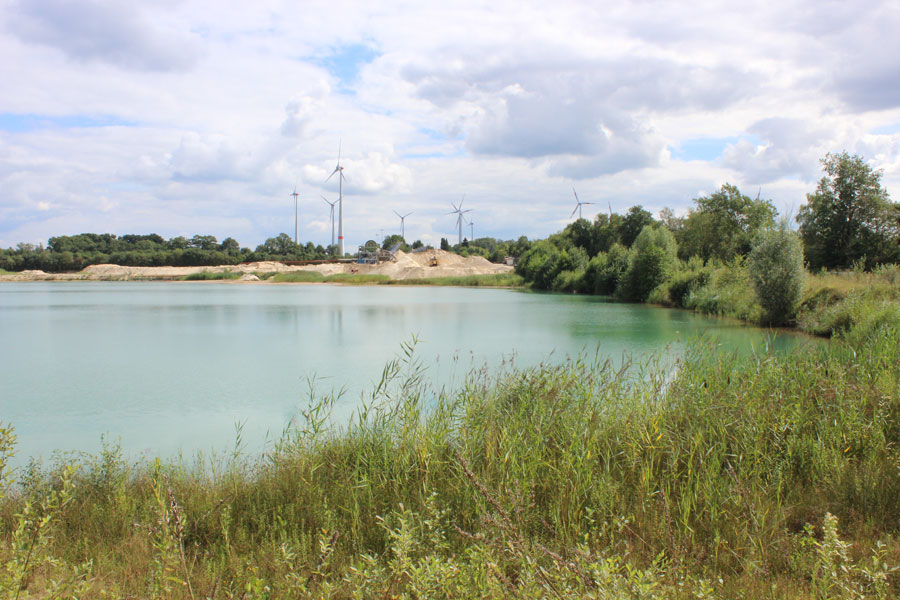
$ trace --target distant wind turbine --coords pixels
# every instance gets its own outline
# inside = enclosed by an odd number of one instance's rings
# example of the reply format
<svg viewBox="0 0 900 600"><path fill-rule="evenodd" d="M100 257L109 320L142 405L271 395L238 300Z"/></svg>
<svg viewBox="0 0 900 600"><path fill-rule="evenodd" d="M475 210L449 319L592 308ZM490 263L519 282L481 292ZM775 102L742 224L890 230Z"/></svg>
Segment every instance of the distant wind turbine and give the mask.
<svg viewBox="0 0 900 600"><path fill-rule="evenodd" d="M453 206L454 210L446 214L457 214L458 238L458 244L462 244L462 228L464 219L463 215L466 213L471 212L472 208L464 211L463 212L462 207L464 200L464 195L460 202L459 206L455 205L451 200L451 205Z"/></svg>
<svg viewBox="0 0 900 600"><path fill-rule="evenodd" d="M326 180L326 182L332 178L337 172L339 175L339 191L338 208L339 216L338 239L338 250L339 256L343 257L344 253L344 239L343 232L342 209L342 185L345 178L343 172L343 167L340 160L341 154L341 143L339 143L339 154L336 166L335 168Z"/></svg>
<svg viewBox="0 0 900 600"><path fill-rule="evenodd" d="M335 205L339 201L330 201L326 199L323 195L322 198L330 207L331 233L331 246L334 246L335 242L334 223L334 211Z"/></svg>
<svg viewBox="0 0 900 600"><path fill-rule="evenodd" d="M295 203L295 244L298 244L298 234L299 230L298 221L298 197L299 195L296 190L296 182L295 185L294 190L291 195L293 196Z"/></svg>
<svg viewBox="0 0 900 600"><path fill-rule="evenodd" d="M570 218L574 215L577 211L579 215L579 221L582 217L582 205L593 204L592 202L581 202L578 198L577 193L573 186L573 192L575 196L576 202L577 203L570 216Z"/></svg>
<svg viewBox="0 0 900 600"><path fill-rule="evenodd" d="M411 211L405 215L400 215L397 211L393 211L401 220L401 236L404 240L405 242L405 218L412 214L413 211Z"/></svg>
<svg viewBox="0 0 900 600"><path fill-rule="evenodd" d="M470 241L474 240L474 221L470 221L469 223L470 229Z"/></svg>

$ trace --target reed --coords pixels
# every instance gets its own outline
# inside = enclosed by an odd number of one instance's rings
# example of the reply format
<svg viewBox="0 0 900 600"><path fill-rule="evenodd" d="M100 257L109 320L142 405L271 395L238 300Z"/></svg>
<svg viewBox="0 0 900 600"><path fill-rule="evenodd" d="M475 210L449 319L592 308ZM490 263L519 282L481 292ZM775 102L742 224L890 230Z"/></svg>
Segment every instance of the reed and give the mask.
<svg viewBox="0 0 900 600"><path fill-rule="evenodd" d="M514 273L502 273L504 274L480 275L475 275L452 277L439 277L415 279L392 280L385 283L392 285L424 285L447 286L470 287L524 287L524 280L521 276Z"/></svg>
<svg viewBox="0 0 900 600"><path fill-rule="evenodd" d="M358 285L377 284L389 282L391 280L389 276L384 274L345 273L336 273L325 277L325 282L332 283L337 283Z"/></svg>
<svg viewBox="0 0 900 600"><path fill-rule="evenodd" d="M201 271L186 275L180 279L184 281L197 281L220 280L231 280L240 279L242 275L242 272L230 271Z"/></svg>
<svg viewBox="0 0 900 600"><path fill-rule="evenodd" d="M270 277L271 281L278 283L317 283L322 282L326 279L319 273L314 271L292 271L290 272L278 273Z"/></svg>

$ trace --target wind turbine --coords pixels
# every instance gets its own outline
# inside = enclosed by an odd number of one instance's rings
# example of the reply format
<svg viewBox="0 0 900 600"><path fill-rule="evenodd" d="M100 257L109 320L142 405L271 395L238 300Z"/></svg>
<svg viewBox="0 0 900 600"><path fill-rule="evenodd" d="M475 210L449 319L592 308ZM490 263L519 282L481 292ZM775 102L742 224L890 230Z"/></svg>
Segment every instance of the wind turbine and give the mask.
<svg viewBox="0 0 900 600"><path fill-rule="evenodd" d="M474 238L474 221L470 221L469 223L470 229L470 242L475 239Z"/></svg>
<svg viewBox="0 0 900 600"><path fill-rule="evenodd" d="M579 217L579 221L582 217L581 209L582 205L593 204L592 202L581 202L578 198L577 193L573 186L573 192L575 196L576 202L577 203L570 216L570 218L574 215L577 210Z"/></svg>
<svg viewBox="0 0 900 600"><path fill-rule="evenodd" d="M472 209L464 210L466 211L461 210L464 200L464 195L458 206L451 201L451 205L453 206L454 210L446 214L457 214L458 238L458 244L462 244L462 226L464 219L463 215L466 213L471 212Z"/></svg>
<svg viewBox="0 0 900 600"><path fill-rule="evenodd" d="M344 180L343 167L340 160L341 154L341 145L339 142L339 154L336 166L335 168L326 180L326 182L332 178L337 172L339 175L339 192L338 207L339 217L338 240L338 250L339 256L343 257L344 253L344 239L343 232L342 209L342 185Z"/></svg>
<svg viewBox="0 0 900 600"><path fill-rule="evenodd" d="M298 242L298 197L299 195L296 190L296 181L294 189L291 195L294 199L295 203L295 244L299 243Z"/></svg>
<svg viewBox="0 0 900 600"><path fill-rule="evenodd" d="M336 200L332 202L328 200L323 196L321 196L324 201L330 206L330 215L332 235L331 236L331 246L334 246L335 239L334 230L334 208L338 201Z"/></svg>
<svg viewBox="0 0 900 600"><path fill-rule="evenodd" d="M411 211L405 215L400 215L397 211L393 211L401 220L401 236L404 240L405 242L405 218L409 216L414 211Z"/></svg>

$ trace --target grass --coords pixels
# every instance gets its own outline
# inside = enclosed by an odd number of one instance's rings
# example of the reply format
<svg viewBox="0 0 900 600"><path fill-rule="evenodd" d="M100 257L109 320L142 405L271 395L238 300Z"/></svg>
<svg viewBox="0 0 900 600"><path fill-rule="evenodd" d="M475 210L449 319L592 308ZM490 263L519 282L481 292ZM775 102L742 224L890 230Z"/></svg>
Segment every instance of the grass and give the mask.
<svg viewBox="0 0 900 600"><path fill-rule="evenodd" d="M273 282L280 283L289 283L322 282L326 279L319 273L314 271L292 271L290 272L278 273L270 277Z"/></svg>
<svg viewBox="0 0 900 600"><path fill-rule="evenodd" d="M400 359L391 362L355 418L339 430L327 425L336 397L312 397L296 425L264 460L250 459L239 453L193 463L127 462L112 445L67 476L64 464L21 472L21 486L0 502L0 552L8 597L23 584L27 595L42 596L53 584L78 597L235 598L690 598L885 598L899 582L894 569L900 562L900 484L895 451L900 437L900 328L885 321L847 332L831 343L780 356L727 356L700 345L683 358L677 375L654 361L614 369L610 362L581 360L493 374L475 370L457 391L435 390L426 379L410 342ZM11 429L0 435L0 465L12 446Z"/></svg>
<svg viewBox="0 0 900 600"><path fill-rule="evenodd" d="M183 281L198 281L221 280L231 280L240 279L244 273L233 271L201 271L186 275L180 279Z"/></svg>
<svg viewBox="0 0 900 600"><path fill-rule="evenodd" d="M338 273L325 277L325 283L337 283L359 285L387 283L391 280L388 275L380 274L344 273Z"/></svg>
<svg viewBox="0 0 900 600"><path fill-rule="evenodd" d="M521 287L525 284L523 278L519 275L512 273L505 273L501 274L474 275L453 277L439 277L415 279L392 280L386 283L393 285L425 285L448 286L471 287Z"/></svg>

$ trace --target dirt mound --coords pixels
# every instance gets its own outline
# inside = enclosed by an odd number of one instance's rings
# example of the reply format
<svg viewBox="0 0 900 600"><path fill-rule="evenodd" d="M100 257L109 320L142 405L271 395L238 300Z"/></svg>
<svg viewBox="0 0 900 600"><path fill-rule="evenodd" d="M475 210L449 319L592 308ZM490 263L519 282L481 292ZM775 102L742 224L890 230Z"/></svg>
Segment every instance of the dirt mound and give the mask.
<svg viewBox="0 0 900 600"><path fill-rule="evenodd" d="M479 256L465 257L441 250L427 250L413 253L395 252L394 260L373 265L348 262L298 266L269 261L265 261L229 266L201 267L132 267L109 264L90 265L78 273L47 274L41 271L32 271L0 276L2 280L41 280L46 279L85 280L177 279L196 272L236 272L245 275L240 281L253 281L252 277L245 276L259 273L286 272L306 270L318 272L325 276L342 273L351 273L385 275L393 279L414 279L507 273L513 270L511 266L494 264Z"/></svg>

